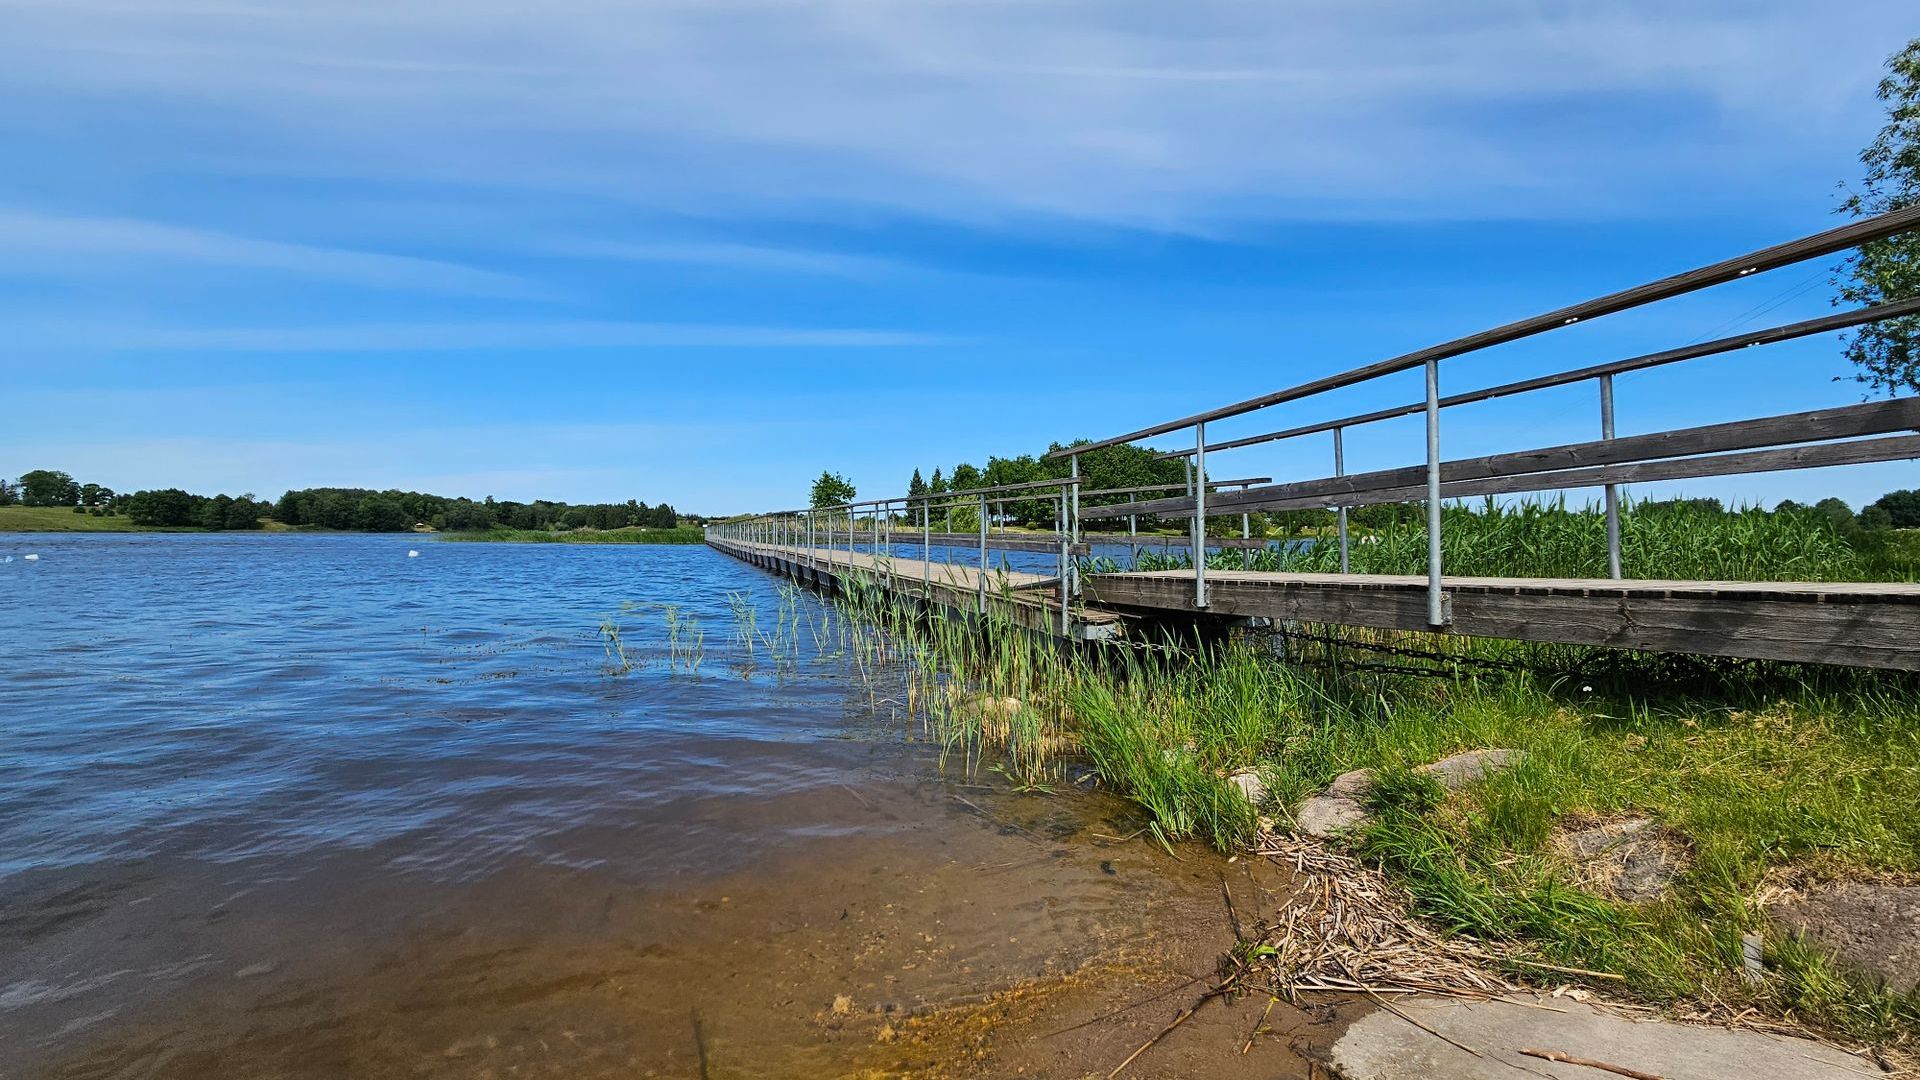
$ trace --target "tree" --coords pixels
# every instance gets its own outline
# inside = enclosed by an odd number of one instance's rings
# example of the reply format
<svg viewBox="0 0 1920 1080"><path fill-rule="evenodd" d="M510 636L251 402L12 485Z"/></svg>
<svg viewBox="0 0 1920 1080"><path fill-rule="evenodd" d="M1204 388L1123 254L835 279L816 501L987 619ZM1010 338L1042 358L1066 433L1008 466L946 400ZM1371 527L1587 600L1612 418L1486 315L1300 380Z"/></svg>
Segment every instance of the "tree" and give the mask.
<svg viewBox="0 0 1920 1080"><path fill-rule="evenodd" d="M0 506L8 506L15 505L19 500L19 492L17 486L8 480L0 479Z"/></svg>
<svg viewBox="0 0 1920 1080"><path fill-rule="evenodd" d="M1840 209L1857 217L1896 211L1920 203L1920 38L1915 38L1887 61L1888 74L1878 86L1877 97L1887 105L1888 122L1860 156L1865 169L1861 189L1848 195ZM1910 232L1863 245L1838 267L1836 304L1877 305L1920 296L1920 232ZM1853 332L1845 344L1845 356L1858 368L1853 378L1875 392L1920 391L1920 316L1911 315L1866 325Z"/></svg>
<svg viewBox="0 0 1920 1080"><path fill-rule="evenodd" d="M908 488L909 504L910 511L924 515L929 488L917 466L913 472Z"/></svg>
<svg viewBox="0 0 1920 1080"><path fill-rule="evenodd" d="M1885 527L1900 528L1920 528L1920 490L1906 489L1886 493L1862 512L1863 525L1868 512L1878 511L1884 514Z"/></svg>
<svg viewBox="0 0 1920 1080"><path fill-rule="evenodd" d="M1842 500L1834 496L1819 500L1811 509L1827 518L1836 530L1846 530L1855 526L1856 522L1855 516L1850 506Z"/></svg>
<svg viewBox="0 0 1920 1080"><path fill-rule="evenodd" d="M257 501L250 495L243 495L231 501L219 527L228 530L255 530L261 528L260 518L266 515L270 509L269 505L262 501Z"/></svg>
<svg viewBox="0 0 1920 1080"><path fill-rule="evenodd" d="M453 501L439 517L439 528L455 531L483 531L492 527L495 519L493 510L490 506L475 503L466 499L458 499Z"/></svg>
<svg viewBox="0 0 1920 1080"><path fill-rule="evenodd" d="M128 517L134 524L142 526L186 526L194 524L200 499L182 489L172 488L136 492L128 501Z"/></svg>
<svg viewBox="0 0 1920 1080"><path fill-rule="evenodd" d="M981 471L976 467L967 463L961 463L954 468L951 474L950 490L956 492L965 491L983 486Z"/></svg>
<svg viewBox="0 0 1920 1080"><path fill-rule="evenodd" d="M68 474L60 471L39 469L22 474L19 479L22 501L27 506L49 507L77 505L80 501L81 486Z"/></svg>
<svg viewBox="0 0 1920 1080"><path fill-rule="evenodd" d="M228 514L234 505L234 499L223 494L219 494L210 499L205 499L200 501L195 514L195 523L209 530L221 530L225 528Z"/></svg>
<svg viewBox="0 0 1920 1080"><path fill-rule="evenodd" d="M370 493L361 498L352 510L352 527L365 531L380 532L394 532L407 531L413 523L413 518L402 504L389 493Z"/></svg>
<svg viewBox="0 0 1920 1080"><path fill-rule="evenodd" d="M824 471L811 487L810 504L814 509L838 505L853 501L857 493L853 484L840 474Z"/></svg>
<svg viewBox="0 0 1920 1080"><path fill-rule="evenodd" d="M929 482L928 489L930 494L937 495L949 492L949 486L942 473L941 469L936 467Z"/></svg>

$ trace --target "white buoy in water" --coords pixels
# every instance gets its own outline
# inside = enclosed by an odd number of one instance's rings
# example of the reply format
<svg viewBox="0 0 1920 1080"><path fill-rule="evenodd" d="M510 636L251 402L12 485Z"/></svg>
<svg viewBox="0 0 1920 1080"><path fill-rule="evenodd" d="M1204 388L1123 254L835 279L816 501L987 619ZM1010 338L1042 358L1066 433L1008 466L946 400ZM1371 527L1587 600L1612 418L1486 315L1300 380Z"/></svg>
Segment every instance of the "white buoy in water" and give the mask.
<svg viewBox="0 0 1920 1080"><path fill-rule="evenodd" d="M22 557L26 561L37 561L41 558L36 552L32 554L28 554Z"/></svg>
<svg viewBox="0 0 1920 1080"><path fill-rule="evenodd" d="M407 554L409 558L415 558L419 557L419 551L410 549Z"/></svg>

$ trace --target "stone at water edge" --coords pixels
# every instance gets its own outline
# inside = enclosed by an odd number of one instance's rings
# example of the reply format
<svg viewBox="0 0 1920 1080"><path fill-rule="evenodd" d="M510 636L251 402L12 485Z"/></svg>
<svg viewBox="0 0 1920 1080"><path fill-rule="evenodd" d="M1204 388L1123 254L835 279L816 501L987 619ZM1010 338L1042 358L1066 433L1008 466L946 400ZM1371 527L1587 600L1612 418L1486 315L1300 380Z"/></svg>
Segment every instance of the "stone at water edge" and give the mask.
<svg viewBox="0 0 1920 1080"><path fill-rule="evenodd" d="M1433 777L1448 791L1454 791L1494 773L1516 765L1524 758L1524 751L1512 749L1482 749L1458 753L1420 767L1418 771Z"/></svg>
<svg viewBox="0 0 1920 1080"><path fill-rule="evenodd" d="M1301 833L1323 839L1363 827L1372 817L1364 805L1374 783L1371 770L1361 769L1342 774L1323 792L1304 801L1296 814L1296 822ZM1497 771L1517 765L1524 757L1524 751L1509 749L1484 749L1460 753L1420 767L1418 771L1435 778L1445 790L1454 791Z"/></svg>
<svg viewBox="0 0 1920 1080"><path fill-rule="evenodd" d="M1324 792L1304 800L1295 816L1299 830L1308 835L1324 839L1359 828L1371 818L1363 803L1373 785L1372 770L1360 769L1341 774Z"/></svg>
<svg viewBox="0 0 1920 1080"><path fill-rule="evenodd" d="M1238 791L1250 806L1257 808L1264 802L1267 796L1267 789L1257 769L1249 767L1238 770L1225 777L1227 783Z"/></svg>

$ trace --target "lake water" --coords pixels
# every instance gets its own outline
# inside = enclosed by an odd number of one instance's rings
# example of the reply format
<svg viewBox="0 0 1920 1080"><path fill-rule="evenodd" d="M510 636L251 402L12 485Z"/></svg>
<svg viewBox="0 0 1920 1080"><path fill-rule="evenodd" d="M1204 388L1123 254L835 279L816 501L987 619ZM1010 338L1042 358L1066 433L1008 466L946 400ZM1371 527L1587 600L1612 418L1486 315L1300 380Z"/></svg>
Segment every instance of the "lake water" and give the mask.
<svg viewBox="0 0 1920 1080"><path fill-rule="evenodd" d="M1191 928L1218 905L1221 862L1196 850L1177 859L1132 836L1141 824L1122 801L1075 792L1011 794L987 778L942 773L935 752L809 630L785 662L734 640L734 604L750 604L763 631L789 612L817 628L835 617L819 600L703 547L448 544L414 536L214 535L0 536L0 675L0 1074L59 1076L822 1076L980 1058L964 1011L1020 985L1080 989L1032 996L1035 1009L1087 1016L1134 989L1210 963L1217 942ZM613 618L630 671L609 655L601 624Z"/></svg>

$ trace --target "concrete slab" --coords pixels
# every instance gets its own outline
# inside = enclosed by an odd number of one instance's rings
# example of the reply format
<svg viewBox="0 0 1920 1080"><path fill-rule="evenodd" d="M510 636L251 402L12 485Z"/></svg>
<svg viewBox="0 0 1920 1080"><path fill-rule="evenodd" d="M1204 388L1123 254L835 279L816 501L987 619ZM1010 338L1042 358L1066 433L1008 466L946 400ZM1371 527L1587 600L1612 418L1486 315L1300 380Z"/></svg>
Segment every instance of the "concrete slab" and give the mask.
<svg viewBox="0 0 1920 1080"><path fill-rule="evenodd" d="M1920 886L1863 882L1843 882L1818 888L1804 897L1771 905L1770 914L1791 932L1800 934L1850 968L1881 981L1899 993L1920 989Z"/></svg>
<svg viewBox="0 0 1920 1080"><path fill-rule="evenodd" d="M1353 1024L1331 1049L1327 1062L1336 1075L1350 1080L1510 1080L1524 1076L1588 1080L1620 1075L1588 1066L1544 1060L1518 1053L1523 1047L1558 1052L1672 1080L1851 1080L1880 1073L1871 1063L1817 1042L1712 1027L1627 1019L1570 999L1516 995L1513 1001L1471 1001L1434 997L1416 997L1395 1001L1395 1006L1431 1032L1387 1010L1376 1011Z"/></svg>

